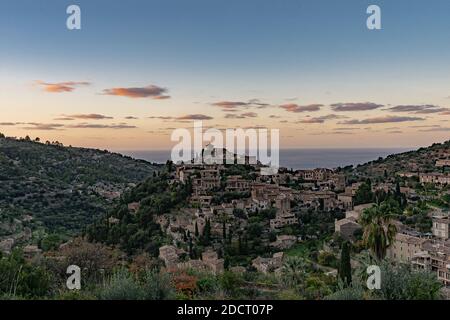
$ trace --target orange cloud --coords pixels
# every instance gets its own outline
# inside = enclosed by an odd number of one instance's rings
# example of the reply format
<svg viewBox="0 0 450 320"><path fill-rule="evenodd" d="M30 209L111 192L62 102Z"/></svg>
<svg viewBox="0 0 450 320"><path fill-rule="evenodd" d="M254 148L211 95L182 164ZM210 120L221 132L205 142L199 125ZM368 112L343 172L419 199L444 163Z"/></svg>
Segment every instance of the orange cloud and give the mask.
<svg viewBox="0 0 450 320"><path fill-rule="evenodd" d="M50 83L42 81L36 81L36 84L42 87L45 92L53 93L57 93L70 92L74 91L76 87L81 86L87 86L91 84L88 82L78 82L72 81L56 83Z"/></svg>
<svg viewBox="0 0 450 320"><path fill-rule="evenodd" d="M64 130L63 127L65 127L61 124L47 123L37 123L31 122L33 123L27 123L25 124L29 126L23 127L23 129L28 130L40 130L47 131L60 130Z"/></svg>
<svg viewBox="0 0 450 320"><path fill-rule="evenodd" d="M309 117L309 116L299 121L298 122L298 123L311 124L318 124L323 123L328 120L333 120L337 119L346 118L346 117L333 114L328 114L330 115L326 115L318 117Z"/></svg>
<svg viewBox="0 0 450 320"><path fill-rule="evenodd" d="M62 121L67 120L67 121L76 119L89 120L98 120L109 119L113 119L113 117L103 115L99 114L76 114L72 115L63 115L62 117L54 119Z"/></svg>
<svg viewBox="0 0 450 320"><path fill-rule="evenodd" d="M148 118L151 119L157 119L167 121L172 120L170 121L179 122L183 122L189 120L211 120L214 118L212 117L207 115L199 114L186 114L188 115L178 116L180 117L164 116L152 116Z"/></svg>
<svg viewBox="0 0 450 320"><path fill-rule="evenodd" d="M246 112L248 113L238 114L226 114L225 117L227 119L239 119L254 118L258 116L257 113L253 112Z"/></svg>
<svg viewBox="0 0 450 320"><path fill-rule="evenodd" d="M340 124L354 125L365 124L373 124L392 123L406 122L413 121L421 121L425 120L424 118L416 117L391 116L383 116L381 117L369 118L361 120L349 120L341 122Z"/></svg>
<svg viewBox="0 0 450 320"><path fill-rule="evenodd" d="M289 112L299 113L304 112L308 112L319 111L320 109L323 105L321 104L314 104L302 106L295 104L287 104L279 106Z"/></svg>
<svg viewBox="0 0 450 320"><path fill-rule="evenodd" d="M214 118L209 116L201 114L191 114L182 116L176 118L176 120L211 120Z"/></svg>
<svg viewBox="0 0 450 320"><path fill-rule="evenodd" d="M369 102L366 102L362 103L340 103L332 104L331 106L334 111L339 112L346 112L365 111L374 110L383 107L383 105Z"/></svg>
<svg viewBox="0 0 450 320"><path fill-rule="evenodd" d="M122 87L116 88L104 89L102 94L108 95L119 96L131 98L150 98L158 100L168 99L171 97L165 94L169 91L165 88L160 87L153 85L148 86L144 87L120 88Z"/></svg>
<svg viewBox="0 0 450 320"><path fill-rule="evenodd" d="M249 108L264 108L269 107L269 104L261 102L259 99L252 99L247 102L239 101L221 101L213 103L211 104L214 106L222 108L223 111L232 112L236 111L236 109L240 107Z"/></svg>
<svg viewBox="0 0 450 320"><path fill-rule="evenodd" d="M79 124L66 126L66 128L83 129L132 129L137 128L136 126L125 124L127 123L108 124L110 125L100 124L81 123Z"/></svg>

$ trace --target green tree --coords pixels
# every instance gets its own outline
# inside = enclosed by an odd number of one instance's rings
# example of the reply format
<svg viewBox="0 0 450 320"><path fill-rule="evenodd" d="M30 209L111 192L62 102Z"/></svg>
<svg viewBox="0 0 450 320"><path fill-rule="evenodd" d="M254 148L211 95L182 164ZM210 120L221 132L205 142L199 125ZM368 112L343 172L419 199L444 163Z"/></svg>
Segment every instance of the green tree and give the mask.
<svg viewBox="0 0 450 320"><path fill-rule="evenodd" d="M225 243L227 238L226 231L226 223L225 219L222 223L222 233L223 243Z"/></svg>
<svg viewBox="0 0 450 320"><path fill-rule="evenodd" d="M362 184L361 185L357 190L355 194L355 198L354 202L356 206L357 205L369 203L373 202L374 198L374 195L372 191L371 184L370 180L368 180Z"/></svg>
<svg viewBox="0 0 450 320"><path fill-rule="evenodd" d="M175 299L175 290L171 282L171 279L168 273L164 273L159 271L158 269L154 268L154 269L146 271L144 278L144 283L143 287L145 295L145 299L152 300L160 300Z"/></svg>
<svg viewBox="0 0 450 320"><path fill-rule="evenodd" d="M211 224L210 219L206 219L204 228L202 237L202 241L204 245L209 245L211 240Z"/></svg>
<svg viewBox="0 0 450 320"><path fill-rule="evenodd" d="M375 292L384 299L389 300L437 300L441 298L441 294L440 292L442 285L436 277L434 272L419 270L413 270L410 264L404 264L394 265L386 261L381 264L381 274L382 280L381 285L381 289Z"/></svg>
<svg viewBox="0 0 450 320"><path fill-rule="evenodd" d="M51 234L41 239L39 244L41 249L45 251L55 250L58 248L62 241L59 235L57 234Z"/></svg>
<svg viewBox="0 0 450 320"><path fill-rule="evenodd" d="M343 243L342 247L340 263L339 271L339 275L342 280L347 286L351 284L352 280L351 266L350 259L350 247L348 242L347 241Z"/></svg>
<svg viewBox="0 0 450 320"><path fill-rule="evenodd" d="M197 221L195 223L195 234L194 232L195 237L198 237L199 235L199 231Z"/></svg>
<svg viewBox="0 0 450 320"><path fill-rule="evenodd" d="M297 286L303 283L305 279L306 273L308 266L307 262L302 258L297 256L292 257L288 257L284 263L282 269L282 277L285 283L290 286Z"/></svg>
<svg viewBox="0 0 450 320"><path fill-rule="evenodd" d="M366 247L371 250L373 256L379 260L385 259L387 249L393 242L397 231L396 227L393 223L392 219L395 214L393 214L393 209L389 203L384 202L380 204L376 204L370 208L364 210L361 216L361 223L364 229L363 240Z"/></svg>

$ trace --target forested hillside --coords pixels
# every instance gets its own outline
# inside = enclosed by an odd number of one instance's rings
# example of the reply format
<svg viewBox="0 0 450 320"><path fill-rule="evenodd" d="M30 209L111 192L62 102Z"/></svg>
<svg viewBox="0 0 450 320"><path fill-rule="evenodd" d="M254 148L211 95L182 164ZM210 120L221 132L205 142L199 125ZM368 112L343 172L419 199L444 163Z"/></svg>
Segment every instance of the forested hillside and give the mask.
<svg viewBox="0 0 450 320"><path fill-rule="evenodd" d="M66 147L57 142L40 143L38 138L32 141L28 137L24 139L6 138L0 135L0 239L5 237L30 238L30 231L39 230L46 233L58 233L72 235L78 233L86 226L92 223L98 216L112 208L119 197L124 191L150 176L154 171L159 169L158 165L135 159L106 151L82 148Z"/></svg>

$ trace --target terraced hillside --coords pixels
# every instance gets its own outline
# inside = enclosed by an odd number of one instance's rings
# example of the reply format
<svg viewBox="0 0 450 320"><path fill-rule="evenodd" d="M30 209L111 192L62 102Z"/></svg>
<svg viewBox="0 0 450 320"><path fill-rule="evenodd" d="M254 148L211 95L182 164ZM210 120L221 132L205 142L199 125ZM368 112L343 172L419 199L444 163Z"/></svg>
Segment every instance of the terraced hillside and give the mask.
<svg viewBox="0 0 450 320"><path fill-rule="evenodd" d="M159 168L158 165L135 159L106 151L82 148L66 147L56 142L39 143L28 138L19 139L0 137L0 239L13 235L19 238L30 238L30 232L40 231L72 235L79 232L101 214L109 210L122 192L148 177Z"/></svg>

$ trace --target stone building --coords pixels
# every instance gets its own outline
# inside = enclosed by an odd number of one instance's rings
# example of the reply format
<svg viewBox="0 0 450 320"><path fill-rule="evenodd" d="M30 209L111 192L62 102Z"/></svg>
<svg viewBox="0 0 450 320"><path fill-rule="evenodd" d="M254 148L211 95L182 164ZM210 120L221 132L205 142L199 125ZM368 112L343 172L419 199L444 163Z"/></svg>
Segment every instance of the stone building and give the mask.
<svg viewBox="0 0 450 320"><path fill-rule="evenodd" d="M398 262L411 262L416 254L422 251L422 246L427 240L425 239L400 233L397 233L394 242L390 246L387 251L387 256L391 259Z"/></svg>
<svg viewBox="0 0 450 320"><path fill-rule="evenodd" d="M432 232L434 236L441 239L446 240L450 238L450 227L449 229L450 221L448 214L447 216L434 216L432 219L432 224L433 222L432 228Z"/></svg>
<svg viewBox="0 0 450 320"><path fill-rule="evenodd" d="M343 218L345 219L337 220L335 222L335 232L336 232L340 233L343 238L347 240L352 241L354 240L354 235L355 231L360 230L362 229L361 225L358 224L354 218Z"/></svg>

